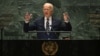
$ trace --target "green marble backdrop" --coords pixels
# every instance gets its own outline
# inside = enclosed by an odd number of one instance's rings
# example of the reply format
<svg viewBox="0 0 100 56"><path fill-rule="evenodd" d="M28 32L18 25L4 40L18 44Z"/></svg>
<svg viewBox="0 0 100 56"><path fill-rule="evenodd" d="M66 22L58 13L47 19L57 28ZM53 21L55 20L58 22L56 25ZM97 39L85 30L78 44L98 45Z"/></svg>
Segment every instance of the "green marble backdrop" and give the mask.
<svg viewBox="0 0 100 56"><path fill-rule="evenodd" d="M0 32L0 39L7 40L31 40L36 39L36 33L24 33L23 30L23 25L24 17L23 17L25 13L26 12L28 11L33 14L33 20L32 18L33 22L35 18L39 16L43 16L42 11L42 5L46 2L50 2L54 4L55 8L55 10L54 15L59 17L62 18L62 13L64 12L68 12L70 16L70 21L72 26L71 39L74 40L92 40L96 39L96 40L100 39L100 16L99 18L100 14L100 0L0 0L0 29L4 28L2 29L4 30L0 30L1 31L3 32ZM61 36L58 38L62 39L62 36L71 35L68 33L61 33ZM90 15L91 14L95 14L99 16L95 16L91 18ZM92 20L93 18L93 22L91 22Z"/></svg>

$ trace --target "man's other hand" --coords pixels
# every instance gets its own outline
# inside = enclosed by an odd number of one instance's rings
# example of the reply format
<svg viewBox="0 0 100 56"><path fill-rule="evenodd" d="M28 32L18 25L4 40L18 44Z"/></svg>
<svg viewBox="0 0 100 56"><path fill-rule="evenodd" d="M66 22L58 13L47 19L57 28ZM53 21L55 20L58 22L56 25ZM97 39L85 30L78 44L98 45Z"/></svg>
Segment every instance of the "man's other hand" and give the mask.
<svg viewBox="0 0 100 56"><path fill-rule="evenodd" d="M29 22L31 20L32 16L33 15L28 12L27 11L24 17L25 21Z"/></svg>
<svg viewBox="0 0 100 56"><path fill-rule="evenodd" d="M64 13L63 14L63 18L65 22L67 21L68 23L69 19L69 16L67 12L66 12Z"/></svg>

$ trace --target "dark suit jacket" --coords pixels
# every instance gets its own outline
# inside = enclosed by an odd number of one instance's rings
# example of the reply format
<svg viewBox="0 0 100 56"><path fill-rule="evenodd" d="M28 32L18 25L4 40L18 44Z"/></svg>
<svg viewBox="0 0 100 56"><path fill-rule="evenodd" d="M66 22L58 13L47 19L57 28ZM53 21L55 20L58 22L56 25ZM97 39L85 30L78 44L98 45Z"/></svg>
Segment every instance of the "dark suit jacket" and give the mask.
<svg viewBox="0 0 100 56"><path fill-rule="evenodd" d="M59 31L61 30L66 31L71 31L72 30L72 26L71 26L70 22L66 23L59 19L54 17L52 17L52 23L51 28L52 26L51 31ZM24 31L26 32L34 30L39 31L45 31L44 24L44 17L40 17L42 18L37 18L34 22L33 24L29 25L29 23L24 23ZM58 39L59 35L59 33L49 33L49 35L45 32L39 32L41 33L37 33L37 38L40 39L49 39L47 38L52 39Z"/></svg>

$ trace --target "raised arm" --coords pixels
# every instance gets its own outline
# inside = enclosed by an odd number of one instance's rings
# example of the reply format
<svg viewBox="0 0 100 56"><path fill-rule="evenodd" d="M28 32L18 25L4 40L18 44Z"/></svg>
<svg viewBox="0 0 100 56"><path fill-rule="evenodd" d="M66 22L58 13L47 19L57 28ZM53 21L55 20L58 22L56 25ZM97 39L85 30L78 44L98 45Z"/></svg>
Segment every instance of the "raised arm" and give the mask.
<svg viewBox="0 0 100 56"><path fill-rule="evenodd" d="M72 31L72 27L69 21L69 16L67 12L63 13L63 18L64 20L61 25L61 30L68 31Z"/></svg>
<svg viewBox="0 0 100 56"><path fill-rule="evenodd" d="M23 28L24 32L26 32L31 31L36 29L36 23L35 22L32 24L31 25L29 24L32 17L32 16L33 15L28 12L27 11L24 17L24 21L25 20Z"/></svg>

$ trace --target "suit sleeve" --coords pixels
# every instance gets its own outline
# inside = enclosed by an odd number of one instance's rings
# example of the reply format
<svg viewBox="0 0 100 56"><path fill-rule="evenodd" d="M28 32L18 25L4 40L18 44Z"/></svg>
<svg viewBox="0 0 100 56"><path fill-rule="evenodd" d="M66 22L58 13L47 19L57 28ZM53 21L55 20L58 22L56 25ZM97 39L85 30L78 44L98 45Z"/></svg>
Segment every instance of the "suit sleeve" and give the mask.
<svg viewBox="0 0 100 56"><path fill-rule="evenodd" d="M68 31L72 31L72 27L69 21L68 23L64 22L65 24L65 28L66 26L65 30Z"/></svg>
<svg viewBox="0 0 100 56"><path fill-rule="evenodd" d="M36 30L37 26L36 28L36 22L34 22L34 23L30 25L29 23L25 23L24 21L24 25L23 28L24 32L33 31L31 30Z"/></svg>
<svg viewBox="0 0 100 56"><path fill-rule="evenodd" d="M71 22L62 22L61 25L60 30L67 31L72 31L72 27L70 23Z"/></svg>

